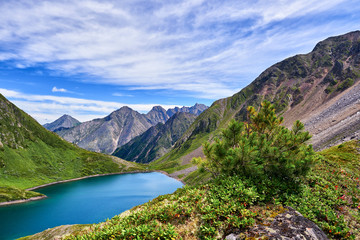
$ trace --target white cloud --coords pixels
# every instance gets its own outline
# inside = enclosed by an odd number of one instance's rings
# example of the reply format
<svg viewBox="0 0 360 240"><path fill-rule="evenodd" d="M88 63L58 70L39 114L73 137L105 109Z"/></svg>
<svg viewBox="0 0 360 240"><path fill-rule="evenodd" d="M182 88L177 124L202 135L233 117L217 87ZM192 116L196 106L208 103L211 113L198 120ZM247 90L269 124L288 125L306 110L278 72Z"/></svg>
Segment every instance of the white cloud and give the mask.
<svg viewBox="0 0 360 240"><path fill-rule="evenodd" d="M0 51L0 60L12 60L20 67L41 66L67 74L87 74L98 77L87 80L102 83L152 89L166 88L174 90L185 90L201 96L210 96L214 99L228 96L245 86L267 66L288 56L311 48L319 40L331 35L344 33L360 27L358 18L359 4L353 4L351 0L311 1L292 0L256 1L239 1L235 0L221 1L187 0L175 2L169 1L107 1L85 0L74 1L71 5L66 0L52 1L24 1L5 1L0 4L0 44L7 48ZM354 17L344 20L330 17L336 11ZM324 21L316 15L329 15ZM299 20L297 24L289 25L295 19Z"/></svg>
<svg viewBox="0 0 360 240"><path fill-rule="evenodd" d="M52 89L52 92L67 92L69 91L63 88L57 88L55 85Z"/></svg>
<svg viewBox="0 0 360 240"><path fill-rule="evenodd" d="M78 98L53 96L49 95L37 95L25 94L17 91L0 88L0 93L2 94L20 108L24 110L42 124L56 120L58 118L64 114L68 114L76 118L80 121L87 121L96 118L101 118L122 107L127 106L141 113L145 113L151 110L153 106L157 106L159 105L166 109L175 107L178 105L167 105L155 103L137 104L127 104L115 102L93 100Z"/></svg>

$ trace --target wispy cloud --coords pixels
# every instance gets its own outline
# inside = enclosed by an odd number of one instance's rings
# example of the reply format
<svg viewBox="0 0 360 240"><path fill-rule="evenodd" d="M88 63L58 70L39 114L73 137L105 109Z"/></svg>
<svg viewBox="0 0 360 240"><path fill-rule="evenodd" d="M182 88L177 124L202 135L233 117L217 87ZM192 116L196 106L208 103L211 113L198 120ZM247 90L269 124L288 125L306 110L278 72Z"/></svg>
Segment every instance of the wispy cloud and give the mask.
<svg viewBox="0 0 360 240"><path fill-rule="evenodd" d="M76 118L81 121L86 121L106 116L113 111L125 106L127 106L141 113L145 113L151 110L153 106L159 105L166 109L175 107L177 105L167 105L155 103L137 104L127 104L115 102L102 101L78 98L53 96L49 95L35 95L27 94L17 91L0 88L0 93L6 97L19 107L43 124L48 122L52 122L64 114L68 114Z"/></svg>
<svg viewBox="0 0 360 240"><path fill-rule="evenodd" d="M236 0L220 1L211 0L157 1L109 1L81 0L70 3L66 0L50 1L29 1L4 1L0 3L0 61L12 60L16 67L40 66L66 74L86 74L97 77L86 80L92 82L128 86L135 86L135 88L184 90L196 96L212 99L229 96L245 86L266 67L290 55L310 50L316 42L328 36L340 34L360 28L359 4L354 4L352 0L310 1L295 0L257 1L240 1Z"/></svg>
<svg viewBox="0 0 360 240"><path fill-rule="evenodd" d="M120 97L134 97L134 95L121 93L117 92L116 92L112 94L113 96Z"/></svg>
<svg viewBox="0 0 360 240"><path fill-rule="evenodd" d="M70 92L66 89L62 88L57 88L55 85L52 89L52 92L65 92L63 93Z"/></svg>

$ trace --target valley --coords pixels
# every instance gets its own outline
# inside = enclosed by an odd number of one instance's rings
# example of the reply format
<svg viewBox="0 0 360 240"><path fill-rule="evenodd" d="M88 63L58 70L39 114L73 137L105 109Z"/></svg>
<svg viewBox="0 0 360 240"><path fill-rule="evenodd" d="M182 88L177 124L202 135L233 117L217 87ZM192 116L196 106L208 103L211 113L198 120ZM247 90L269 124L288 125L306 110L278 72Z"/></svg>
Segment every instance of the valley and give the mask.
<svg viewBox="0 0 360 240"><path fill-rule="evenodd" d="M99 174L111 174L131 172L163 171L187 184L172 194L163 195L114 217L103 223L77 226L72 230L66 226L66 234L60 234L64 227L46 231L23 239L46 239L61 235L61 239L128 239L135 237L146 239L222 239L232 234L239 238L269 237L271 233L261 233L255 227L271 225L277 215L296 210L319 227L322 234L332 239L359 239L360 222L359 218L360 200L359 180L360 174L360 30L339 36L328 38L318 43L310 53L293 56L273 65L260 74L254 81L233 96L215 101L209 108L201 104L193 106L166 110L156 105L148 114L142 114L128 107L122 107L105 117L81 123L69 116L64 116L52 123L43 125L55 132L47 131L30 116L0 95L1 130L0 141L0 202L4 202L41 196L41 194L25 190L32 187L53 182ZM231 129L242 134L241 138L234 134L234 145L225 151L228 126L236 126L235 119L242 126L242 130ZM282 143L286 145L294 142L290 153L275 144ZM225 168L239 161L242 165L235 165L241 174ZM267 114L260 112L268 103L272 108ZM272 133L272 127L281 122L280 131ZM205 163L215 156L222 156L218 162ZM298 119L303 123L304 129L301 124L293 125ZM306 139L300 144L294 144L301 138ZM281 120L272 118L275 113ZM276 139L271 138L276 134L280 134ZM274 163L265 161L274 158ZM280 178L280 169L285 174ZM291 172L294 176L285 175Z"/></svg>

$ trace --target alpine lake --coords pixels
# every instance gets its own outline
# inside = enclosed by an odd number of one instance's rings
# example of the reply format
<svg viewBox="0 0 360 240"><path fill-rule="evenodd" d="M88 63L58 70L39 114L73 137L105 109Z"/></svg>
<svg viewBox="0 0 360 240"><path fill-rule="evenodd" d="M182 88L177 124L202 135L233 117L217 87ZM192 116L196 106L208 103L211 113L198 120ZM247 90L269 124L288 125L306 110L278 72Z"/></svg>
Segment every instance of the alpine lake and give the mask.
<svg viewBox="0 0 360 240"><path fill-rule="evenodd" d="M46 195L45 199L0 207L0 240L10 240L34 234L56 226L71 224L86 224L102 222L133 207L144 203L161 195L171 193L184 185L180 182L161 173L153 172L151 173L139 173L115 175L88 178L76 181L61 183L37 189L36 191Z"/></svg>

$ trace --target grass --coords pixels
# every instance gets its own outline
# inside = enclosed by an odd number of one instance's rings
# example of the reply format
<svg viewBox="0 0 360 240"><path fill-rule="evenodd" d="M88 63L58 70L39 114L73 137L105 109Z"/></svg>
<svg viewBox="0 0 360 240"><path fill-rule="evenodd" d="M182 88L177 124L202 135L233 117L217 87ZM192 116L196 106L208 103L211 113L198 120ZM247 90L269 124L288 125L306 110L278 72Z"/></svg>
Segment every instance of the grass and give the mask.
<svg viewBox="0 0 360 240"><path fill-rule="evenodd" d="M0 158L3 165L0 169L0 187L4 187L10 191L5 194L3 190L3 197L0 197L0 202L21 199L26 199L33 194L24 190L28 188L48 183L91 175L107 173L123 172L139 170L143 169L142 165L134 163L129 164L115 163L110 156L97 153L90 152L76 147L64 149L50 146L41 141L33 142L29 141L26 148L21 148L15 149L4 146L0 154ZM22 190L18 192L13 189Z"/></svg>
<svg viewBox="0 0 360 240"><path fill-rule="evenodd" d="M36 192L30 191L26 191L18 188L12 187L0 187L0 202L15 201L13 200L24 199L28 199L33 197L44 196L41 194Z"/></svg>
<svg viewBox="0 0 360 240"><path fill-rule="evenodd" d="M145 204L136 207L103 223L93 225L88 229L66 238L67 239L204 239L220 239L234 231L240 231L242 236L246 238L248 229L255 224L266 224L278 214L285 211L285 206L291 206L318 225L331 239L359 239L360 233L360 191L359 187L360 167L360 157L359 153L360 145L358 141L352 141L320 152L320 160L306 178L292 183L287 183L276 181L265 181L259 182L255 179L246 179L238 176L219 178L204 184L193 186L185 186L174 193L161 196Z"/></svg>
<svg viewBox="0 0 360 240"><path fill-rule="evenodd" d="M142 170L144 166L133 163L127 163L124 161L115 159L106 155L87 151L75 146L64 140L54 133L49 131L44 128L30 116L18 108L4 97L0 93L0 127L1 131L0 138L0 187L2 188L0 202L11 200L24 199L31 197L35 193L24 191L28 188L48 183L91 175L107 173L124 172L134 170Z"/></svg>

